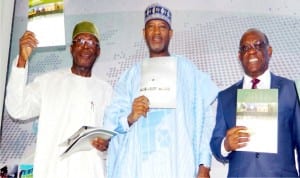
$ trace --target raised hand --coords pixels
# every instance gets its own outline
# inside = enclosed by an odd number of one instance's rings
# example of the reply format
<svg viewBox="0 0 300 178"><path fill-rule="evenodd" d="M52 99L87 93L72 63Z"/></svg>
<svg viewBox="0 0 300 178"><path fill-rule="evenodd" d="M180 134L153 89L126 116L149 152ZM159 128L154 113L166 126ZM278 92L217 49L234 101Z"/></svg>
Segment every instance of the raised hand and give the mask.
<svg viewBox="0 0 300 178"><path fill-rule="evenodd" d="M149 110L149 101L147 97L143 96L139 96L139 97L134 99L134 101L132 105L132 110L129 116L128 117L128 124L131 125L135 122L142 116L146 117L147 113Z"/></svg>
<svg viewBox="0 0 300 178"><path fill-rule="evenodd" d="M19 40L19 57L17 67L25 67L26 63L30 56L33 50L37 47L38 41L35 37L34 33L30 31L25 31L25 32L21 38Z"/></svg>

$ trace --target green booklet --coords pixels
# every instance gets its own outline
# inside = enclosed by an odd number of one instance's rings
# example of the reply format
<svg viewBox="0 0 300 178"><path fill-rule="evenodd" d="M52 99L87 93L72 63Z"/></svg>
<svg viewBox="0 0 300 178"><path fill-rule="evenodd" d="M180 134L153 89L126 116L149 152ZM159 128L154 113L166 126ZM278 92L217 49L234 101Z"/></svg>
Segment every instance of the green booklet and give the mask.
<svg viewBox="0 0 300 178"><path fill-rule="evenodd" d="M18 170L18 178L33 178L33 164L20 164Z"/></svg>
<svg viewBox="0 0 300 178"><path fill-rule="evenodd" d="M44 47L65 47L65 36L64 13L64 0L28 0L28 18L27 29L35 33L37 40L39 41L38 46L39 48Z"/></svg>
<svg viewBox="0 0 300 178"><path fill-rule="evenodd" d="M250 133L250 140L245 147L238 149L238 151L266 152L267 153L277 153L278 127L278 89L239 89L237 95L237 103L236 126L245 126L249 129L246 131Z"/></svg>

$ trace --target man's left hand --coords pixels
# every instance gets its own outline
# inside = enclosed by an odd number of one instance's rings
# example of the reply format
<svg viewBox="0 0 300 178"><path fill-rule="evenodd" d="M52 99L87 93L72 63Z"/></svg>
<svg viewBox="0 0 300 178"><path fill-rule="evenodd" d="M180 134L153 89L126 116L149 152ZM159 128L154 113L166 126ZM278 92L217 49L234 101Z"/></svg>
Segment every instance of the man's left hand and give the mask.
<svg viewBox="0 0 300 178"><path fill-rule="evenodd" d="M93 141L92 139L92 144L97 150L102 151L106 151L108 149L109 141L110 140L105 140L99 137L95 138Z"/></svg>

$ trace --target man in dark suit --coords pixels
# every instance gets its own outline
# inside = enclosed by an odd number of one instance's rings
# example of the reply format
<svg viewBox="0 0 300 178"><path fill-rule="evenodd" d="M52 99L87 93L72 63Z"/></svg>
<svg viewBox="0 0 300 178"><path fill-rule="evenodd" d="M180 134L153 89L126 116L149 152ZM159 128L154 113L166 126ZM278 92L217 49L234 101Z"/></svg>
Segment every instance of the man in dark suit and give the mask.
<svg viewBox="0 0 300 178"><path fill-rule="evenodd" d="M240 41L239 58L245 73L243 79L226 89L220 92L218 96L218 101L216 123L210 143L211 148L214 155L217 160L223 163L229 163L228 177L299 177L295 162L295 148L299 156L300 146L300 109L294 82L288 79L275 75L269 71L268 66L272 53L272 48L269 43L267 36L262 32L256 29L249 29L243 35ZM247 131L246 126L236 126L237 89L251 89L253 79L258 79L259 83L255 85L257 89L278 89L278 135L274 135L277 139L277 153L269 153L242 151L238 151L237 149L244 147L251 141L251 136ZM298 166L300 160L298 155Z"/></svg>

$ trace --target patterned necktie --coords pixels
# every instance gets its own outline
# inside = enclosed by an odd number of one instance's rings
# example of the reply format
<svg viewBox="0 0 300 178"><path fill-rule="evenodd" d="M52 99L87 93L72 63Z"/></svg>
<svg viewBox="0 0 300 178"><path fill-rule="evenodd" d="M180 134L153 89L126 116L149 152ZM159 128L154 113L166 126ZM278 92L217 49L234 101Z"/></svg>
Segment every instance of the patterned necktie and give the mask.
<svg viewBox="0 0 300 178"><path fill-rule="evenodd" d="M257 88L257 84L261 81L260 80L255 78L256 79L252 79L251 81L252 83L252 87L250 88L255 89Z"/></svg>

